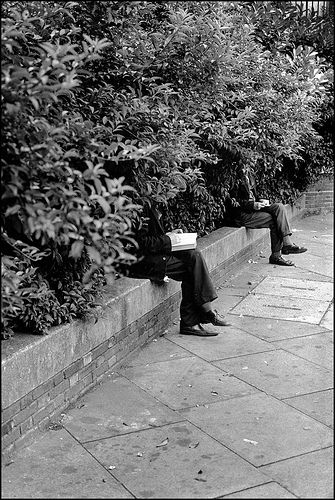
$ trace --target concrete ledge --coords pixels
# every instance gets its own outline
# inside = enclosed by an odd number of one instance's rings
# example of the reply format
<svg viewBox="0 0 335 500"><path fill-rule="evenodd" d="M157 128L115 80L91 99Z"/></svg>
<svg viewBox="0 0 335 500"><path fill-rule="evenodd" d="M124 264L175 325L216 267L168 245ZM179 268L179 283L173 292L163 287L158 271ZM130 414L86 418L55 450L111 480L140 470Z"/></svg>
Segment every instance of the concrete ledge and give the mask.
<svg viewBox="0 0 335 500"><path fill-rule="evenodd" d="M9 341L3 342L2 357L2 399L3 449L14 446L28 434L47 425L54 416L59 414L82 394L95 385L101 377L134 350L161 333L179 317L180 283L173 281L163 285L156 285L147 280L122 278L105 287L103 304L100 309L98 321L76 321L51 329L48 335L40 337L35 335L17 334ZM214 282L230 270L238 260L243 261L250 256L255 248L270 237L267 229L252 229L224 227L198 240L198 248L203 254ZM294 207L286 206L290 220L304 211L304 198Z"/></svg>

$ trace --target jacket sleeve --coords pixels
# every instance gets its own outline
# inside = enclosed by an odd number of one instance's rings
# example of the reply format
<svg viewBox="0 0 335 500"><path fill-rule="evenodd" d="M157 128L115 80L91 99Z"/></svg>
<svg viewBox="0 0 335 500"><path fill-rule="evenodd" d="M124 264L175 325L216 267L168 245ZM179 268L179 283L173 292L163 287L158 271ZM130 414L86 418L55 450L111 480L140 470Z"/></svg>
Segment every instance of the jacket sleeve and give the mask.
<svg viewBox="0 0 335 500"><path fill-rule="evenodd" d="M240 181L239 185L232 191L231 196L234 199L238 202L240 210L244 211L245 212L250 212L254 211L254 199L252 199L252 195L249 190L248 186L245 182L241 181Z"/></svg>
<svg viewBox="0 0 335 500"><path fill-rule="evenodd" d="M171 249L172 247L170 238L164 232L164 230L154 212L150 211L147 216L142 222L138 231L137 230L136 239L139 246L139 252L143 255L148 255L167 254L171 253Z"/></svg>
<svg viewBox="0 0 335 500"><path fill-rule="evenodd" d="M241 209L245 212L253 212L254 210L254 201L256 200L242 200L240 202L239 201Z"/></svg>
<svg viewBox="0 0 335 500"><path fill-rule="evenodd" d="M166 254L171 253L171 249L172 247L170 237L164 234L158 236L151 236L147 234L142 234L138 236L137 241L139 245L140 252L145 255Z"/></svg>

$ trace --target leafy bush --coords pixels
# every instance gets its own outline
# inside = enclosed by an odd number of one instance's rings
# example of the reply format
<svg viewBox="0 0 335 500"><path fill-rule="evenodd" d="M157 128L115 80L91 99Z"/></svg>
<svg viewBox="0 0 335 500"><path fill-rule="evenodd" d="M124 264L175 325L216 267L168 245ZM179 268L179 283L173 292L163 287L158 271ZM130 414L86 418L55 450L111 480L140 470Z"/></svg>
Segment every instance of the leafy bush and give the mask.
<svg viewBox="0 0 335 500"><path fill-rule="evenodd" d="M130 248L134 246L132 224L146 201L164 206L164 218L168 229L176 225L205 234L227 222L226 197L238 179L240 165L246 165L253 169L271 199L293 200L304 187L300 175L308 182L330 168L328 127L332 122L332 68L330 63L331 43L320 35L320 20L307 21L284 9L278 22L266 2L139 2L119 1L71 2L2 2L2 81L3 145L1 226L2 230L3 326L6 332L19 326L42 334L51 326L91 312L105 272L122 275L136 259Z"/></svg>
<svg viewBox="0 0 335 500"><path fill-rule="evenodd" d="M320 134L326 111L332 101L332 67L310 47L296 46L290 52L265 50L255 37L253 24L248 22L248 16L239 5L229 6L220 5L209 14L205 7L202 16L198 12L194 32L202 35L204 30L208 35L204 42L210 54L218 54L216 70L207 79L200 70L194 72L192 83L182 88L181 109L187 111L184 121L191 119L199 138L198 144L218 159L216 164L202 163L201 167L204 171L207 196L189 196L189 217L186 217L188 200L181 194L168 211L167 218L173 226L187 220L193 229L203 234L229 221L224 199L238 179L239 164L253 169L262 189L274 201L294 202L303 186L298 176L303 172L307 181L332 168L329 159L330 148ZM326 156L319 155L319 164L316 169L308 150L318 150L323 143ZM205 65L198 52L190 64ZM180 80L183 74L184 60L175 71ZM174 67L179 63L175 56Z"/></svg>
<svg viewBox="0 0 335 500"><path fill-rule="evenodd" d="M271 198L279 194L284 202L293 202L301 192L323 175L333 175L333 140L334 118L333 73L334 41L334 15L324 12L321 17L312 9L308 15L304 14L301 4L292 4L288 2L273 2L255 1L248 4L246 11L246 19L253 27L253 37L263 48L274 54L281 53L286 54L295 65L298 57L303 64L298 75L303 79L306 85L310 84L310 75L314 75L321 82L325 76L328 80L320 87L315 87L315 116L312 124L316 133L309 136L300 138L301 146L301 154L296 158L284 157L282 168L279 172L274 172L272 176L273 184L270 179L263 178L263 189ZM273 188L274 183L278 189Z"/></svg>
<svg viewBox="0 0 335 500"><path fill-rule="evenodd" d="M283 1L253 1L247 8L247 22L254 26L254 35L256 40L259 41L264 48L273 52L282 52L288 54L292 54L295 48L299 46L305 46L313 48L316 52L330 64L333 64L334 50L334 16L325 12L320 17L312 7L307 16L303 9L306 7L298 3L294 3Z"/></svg>
<svg viewBox="0 0 335 500"><path fill-rule="evenodd" d="M6 250L1 250L13 259L3 261L3 273L6 277L6 300L2 320L4 330L10 327L9 323L22 320L26 327L41 332L72 314L76 307L70 307L67 316L61 308L65 303L59 303L59 294L52 281L52 274L60 283L70 281L69 295L76 280L75 263L64 267L64 261L78 260L81 264L80 281L86 272L86 280L100 267L109 272L115 270L119 264L134 262L135 258L124 250L126 244L133 241L131 237L131 218L137 208L128 196L133 188L123 184L123 179L109 179L103 168L103 159L94 141L97 132L79 111L76 90L80 83L79 74L84 65L96 59L106 46L106 40L94 41L84 34L82 44L70 44L72 33L78 34L73 26L64 30L69 41L65 42L50 35L52 25L72 16L65 7L50 2L5 2L2 29L2 110L3 121L2 140L4 152L2 159L2 203L1 210L2 238L6 243ZM38 248L41 258L33 264L27 255L28 264L16 250L17 242L22 242L30 249ZM24 265L24 278L20 279L19 290L13 275L15 266ZM12 299L17 303L9 318L6 312ZM47 309L54 310L54 317L46 314ZM73 159L79 159L77 165L73 166ZM102 209L96 216L98 204ZM78 313L84 307L80 303ZM31 14L30 9L39 11ZM131 151L125 157L132 157ZM90 304L85 300L87 310Z"/></svg>

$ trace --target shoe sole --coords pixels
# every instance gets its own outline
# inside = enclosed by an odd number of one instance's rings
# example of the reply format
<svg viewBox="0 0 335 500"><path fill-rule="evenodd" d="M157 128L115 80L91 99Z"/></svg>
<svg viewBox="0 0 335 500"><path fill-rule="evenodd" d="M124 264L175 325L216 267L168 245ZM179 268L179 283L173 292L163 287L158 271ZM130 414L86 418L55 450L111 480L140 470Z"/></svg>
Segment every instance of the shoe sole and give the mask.
<svg viewBox="0 0 335 500"><path fill-rule="evenodd" d="M219 334L215 332L212 333L210 332L190 332L180 331L179 333L182 335L189 335L205 337L216 336Z"/></svg>
<svg viewBox="0 0 335 500"><path fill-rule="evenodd" d="M281 253L284 255L294 254L298 254L303 253L307 251L307 249L303 250L295 251L286 251L282 249Z"/></svg>
<svg viewBox="0 0 335 500"><path fill-rule="evenodd" d="M292 267L296 265L293 263L289 263L277 262L273 262L269 261L269 264L282 266L287 267Z"/></svg>

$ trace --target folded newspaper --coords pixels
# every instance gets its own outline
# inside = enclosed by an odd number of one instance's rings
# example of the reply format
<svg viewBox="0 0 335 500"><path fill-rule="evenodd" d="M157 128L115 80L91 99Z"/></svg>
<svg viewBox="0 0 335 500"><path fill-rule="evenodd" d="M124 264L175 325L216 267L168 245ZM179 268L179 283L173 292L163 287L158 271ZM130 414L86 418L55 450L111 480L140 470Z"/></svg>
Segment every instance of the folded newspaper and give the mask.
<svg viewBox="0 0 335 500"><path fill-rule="evenodd" d="M172 245L172 252L177 251L193 249L195 249L197 245L196 238L197 240L197 233L175 233L174 236L175 241Z"/></svg>

